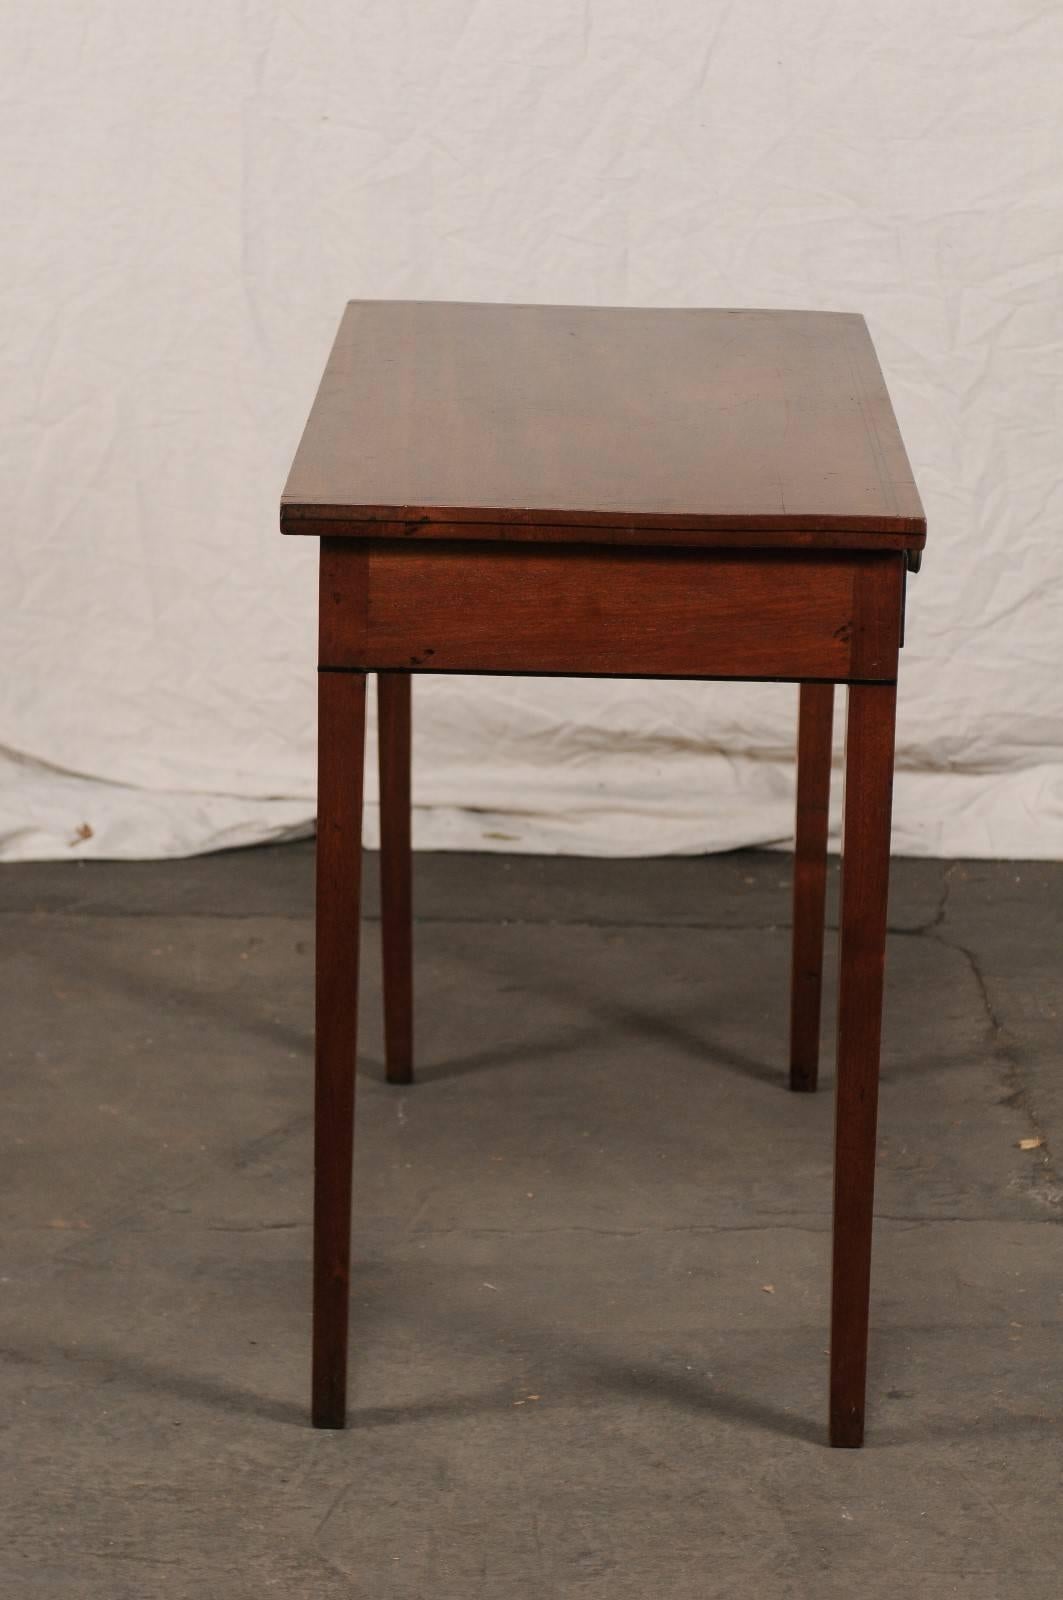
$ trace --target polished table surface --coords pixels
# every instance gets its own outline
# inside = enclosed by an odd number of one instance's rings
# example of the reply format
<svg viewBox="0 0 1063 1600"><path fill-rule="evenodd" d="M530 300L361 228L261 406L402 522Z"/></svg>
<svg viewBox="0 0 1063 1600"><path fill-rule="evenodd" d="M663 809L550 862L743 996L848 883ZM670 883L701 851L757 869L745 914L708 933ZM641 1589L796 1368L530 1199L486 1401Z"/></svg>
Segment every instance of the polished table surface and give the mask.
<svg viewBox="0 0 1063 1600"><path fill-rule="evenodd" d="M926 520L872 344L862 315L810 311L591 308L356 301L347 306L282 498L284 532L356 537L540 539L762 547L921 549Z"/></svg>

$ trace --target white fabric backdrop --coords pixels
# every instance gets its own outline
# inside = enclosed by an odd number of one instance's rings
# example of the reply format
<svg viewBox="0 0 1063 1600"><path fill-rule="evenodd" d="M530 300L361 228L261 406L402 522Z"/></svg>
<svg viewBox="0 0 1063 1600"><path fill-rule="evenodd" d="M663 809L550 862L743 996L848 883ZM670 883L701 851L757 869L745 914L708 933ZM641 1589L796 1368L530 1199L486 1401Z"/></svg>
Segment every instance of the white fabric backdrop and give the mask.
<svg viewBox="0 0 1063 1600"><path fill-rule="evenodd" d="M1063 857L1063 545L1059 399L1063 377L1063 9L1037 0L735 0L194 0L148 7L137 0L42 0L4 7L2 381L0 441L3 505L0 853L7 858L179 854L307 830L314 801L314 546L278 536L278 495L344 300L356 296L637 304L799 306L864 310L878 346L931 522L927 561L911 589L901 702L895 848L912 853ZM791 818L794 688L460 679L416 684L416 841L423 846L614 852L692 851L787 839Z"/></svg>

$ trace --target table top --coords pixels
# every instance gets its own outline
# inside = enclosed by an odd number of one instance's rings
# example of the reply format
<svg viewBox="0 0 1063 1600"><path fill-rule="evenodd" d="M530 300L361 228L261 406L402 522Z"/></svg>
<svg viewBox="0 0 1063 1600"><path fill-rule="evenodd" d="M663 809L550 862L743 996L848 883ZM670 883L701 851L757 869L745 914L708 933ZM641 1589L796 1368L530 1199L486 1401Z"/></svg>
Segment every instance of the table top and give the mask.
<svg viewBox="0 0 1063 1600"><path fill-rule="evenodd" d="M643 309L356 300L347 305L282 498L281 525L285 532L351 536L534 538L620 542L919 550L925 541L925 516L866 324L859 314L790 310Z"/></svg>

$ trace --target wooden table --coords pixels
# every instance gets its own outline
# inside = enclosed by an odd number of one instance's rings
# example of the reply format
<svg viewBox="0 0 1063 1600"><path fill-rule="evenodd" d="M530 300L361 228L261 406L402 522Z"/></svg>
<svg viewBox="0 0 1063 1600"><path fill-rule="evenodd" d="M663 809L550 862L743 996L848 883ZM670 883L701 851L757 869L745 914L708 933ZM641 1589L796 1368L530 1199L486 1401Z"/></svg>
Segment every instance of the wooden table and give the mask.
<svg viewBox="0 0 1063 1600"><path fill-rule="evenodd" d="M830 1443L856 1447L863 1439L874 1170L897 673L906 580L925 541L925 519L873 348L861 316L802 311L605 309L400 302L348 304L282 499L282 531L320 536L319 772L317 868L315 1229L313 1423L326 1428L345 1425L366 673L378 673L385 1023L388 1080L407 1084L413 1077L410 864L410 675L444 672L798 681L800 687L789 1085L815 1089L819 1038L833 685L848 684L837 1074L830 1384Z"/></svg>

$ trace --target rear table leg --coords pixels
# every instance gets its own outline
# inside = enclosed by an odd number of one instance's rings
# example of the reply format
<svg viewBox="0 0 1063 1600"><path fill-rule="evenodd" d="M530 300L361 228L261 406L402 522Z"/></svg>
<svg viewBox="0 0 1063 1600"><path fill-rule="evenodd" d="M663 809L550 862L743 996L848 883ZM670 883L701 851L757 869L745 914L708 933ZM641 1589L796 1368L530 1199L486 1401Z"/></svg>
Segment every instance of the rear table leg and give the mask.
<svg viewBox="0 0 1063 1600"><path fill-rule="evenodd" d="M815 1091L818 1079L827 863L827 845L834 696L834 684L812 683L800 687L797 764L797 787L793 889L793 924L790 1035L790 1088L796 1091Z"/></svg>
<svg viewBox="0 0 1063 1600"><path fill-rule="evenodd" d="M413 1079L413 1021L411 849L411 680L409 672L382 672L378 674L378 725L380 800L382 938L386 1079L393 1084L410 1084Z"/></svg>

